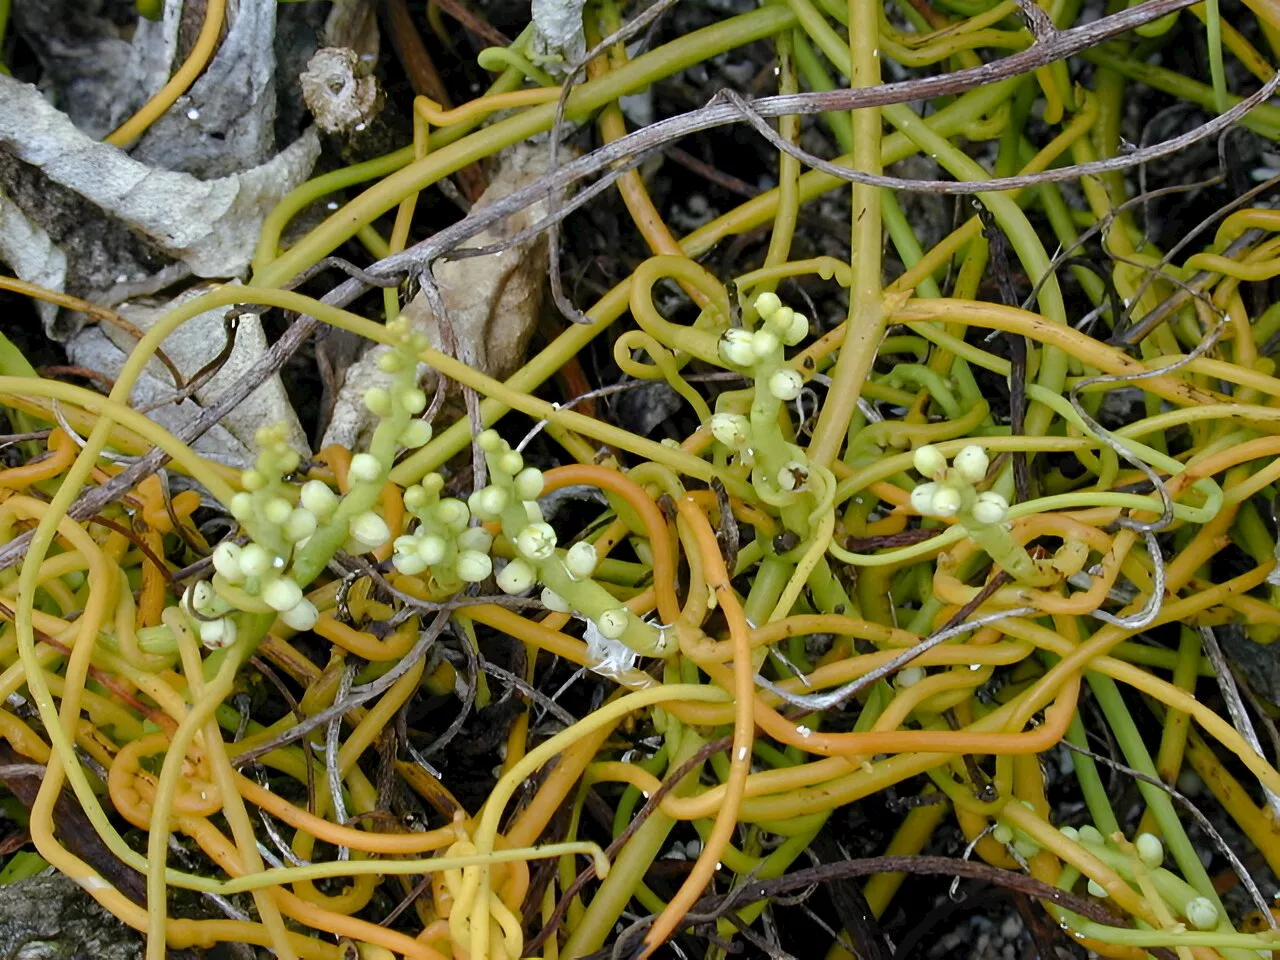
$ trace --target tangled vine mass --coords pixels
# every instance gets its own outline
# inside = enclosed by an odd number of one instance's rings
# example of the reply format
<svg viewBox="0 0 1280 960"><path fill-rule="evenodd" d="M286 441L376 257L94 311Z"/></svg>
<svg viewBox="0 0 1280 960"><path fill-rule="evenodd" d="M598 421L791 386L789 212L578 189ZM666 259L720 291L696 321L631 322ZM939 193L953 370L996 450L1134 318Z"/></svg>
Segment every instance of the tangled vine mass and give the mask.
<svg viewBox="0 0 1280 960"><path fill-rule="evenodd" d="M63 874L145 939L148 960L173 950L250 943L280 957L508 960L649 955L891 957L885 924L904 909L899 938L951 883L982 883L1018 897L1040 956L1084 948L1104 957L1247 960L1280 948L1270 897L1280 874L1280 707L1237 658L1244 647L1265 664L1280 633L1280 383L1273 354L1280 343L1280 214L1270 170L1240 178L1238 145L1280 140L1280 10L1271 1L773 0L680 34L666 28L674 0L639 9L593 0L584 8L585 54L548 56L534 27L480 54L492 86L458 107L414 98L411 144L303 182L266 215L249 278L178 302L144 332L108 385L37 371L0 335L0 399L15 433L0 484L0 775L21 825L23 856ZM379 382L361 389L368 441L300 453L281 423L258 424L254 463L228 466L191 445L308 345L323 327L376 346ZM550 239L549 285L558 320L513 375L500 380L459 353L432 267L478 262L537 236ZM271 346L194 419L172 433L135 402L134 386L184 322L225 310L228 349L177 390L176 403L219 370L243 315L278 320ZM767 64L750 91L726 89L701 108L630 123L620 103L745 47ZM515 145L551 134L547 170L504 197L444 220L426 193ZM595 209L647 248L592 301L561 270ZM678 236L672 196L654 193L653 160L666 154L749 197ZM189 89L218 45L227 5L208 0L199 37L169 83L105 142L126 150ZM761 190L681 151L726 126L772 161ZM610 400L640 389L672 400L666 437L628 422ZM495 223L540 210L517 240L464 249ZM13 277L3 287L71 310L112 312ZM496 32L468 6L451 2L455 38ZM444 334L429 338L404 307L421 295ZM955 217L931 235L919 196L938 198ZM1178 136L1146 137L1163 110L1177 110Z"/></svg>

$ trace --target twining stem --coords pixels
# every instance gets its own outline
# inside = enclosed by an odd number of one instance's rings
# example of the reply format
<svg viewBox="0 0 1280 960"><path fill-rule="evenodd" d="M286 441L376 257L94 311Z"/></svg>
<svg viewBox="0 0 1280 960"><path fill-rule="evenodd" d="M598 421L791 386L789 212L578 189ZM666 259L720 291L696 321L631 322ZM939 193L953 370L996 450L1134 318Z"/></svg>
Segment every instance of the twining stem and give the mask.
<svg viewBox="0 0 1280 960"><path fill-rule="evenodd" d="M848 329L808 451L811 460L828 467L838 456L864 383L870 374L885 322L882 294L882 231L881 194L879 188L860 183L852 187L852 265L854 272L847 322ZM879 39L881 5L873 0L849 0L849 50L852 69L850 79L852 88L872 87L880 83ZM854 140L853 167L862 173L881 174L882 123L880 109L868 108L853 112Z"/></svg>

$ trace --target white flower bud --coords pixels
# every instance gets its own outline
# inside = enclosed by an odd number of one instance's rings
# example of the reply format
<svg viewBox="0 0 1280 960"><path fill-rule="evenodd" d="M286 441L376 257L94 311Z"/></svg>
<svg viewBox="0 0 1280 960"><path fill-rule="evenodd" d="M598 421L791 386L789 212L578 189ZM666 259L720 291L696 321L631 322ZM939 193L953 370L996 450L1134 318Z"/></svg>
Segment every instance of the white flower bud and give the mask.
<svg viewBox="0 0 1280 960"><path fill-rule="evenodd" d="M755 308L759 315L767 320L782 306L781 300L773 291L766 291L758 295L754 303Z"/></svg>
<svg viewBox="0 0 1280 960"><path fill-rule="evenodd" d="M492 561L488 555L477 551L465 550L459 554L456 565L456 571L460 579L466 582L480 582L486 579L492 571Z"/></svg>
<svg viewBox="0 0 1280 960"><path fill-rule="evenodd" d="M318 610L312 602L304 598L296 605L280 614L280 619L291 628L298 631L310 630L314 627L319 617Z"/></svg>
<svg viewBox="0 0 1280 960"><path fill-rule="evenodd" d="M1008 510L1008 504L1002 495L993 491L988 491L979 495L973 509L973 516L980 524L991 525L1002 522L1006 517Z"/></svg>
<svg viewBox="0 0 1280 960"><path fill-rule="evenodd" d="M546 608L554 612L563 613L568 613L572 612L572 608L566 600L558 594L549 588L544 588L541 593L541 601Z"/></svg>
<svg viewBox="0 0 1280 960"><path fill-rule="evenodd" d="M205 616L217 615L218 611L212 606L216 598L216 592L210 583L206 581L198 581L190 588L189 602L192 609Z"/></svg>
<svg viewBox="0 0 1280 960"><path fill-rule="evenodd" d="M514 480L514 486L516 494L521 500L535 500L541 495L545 485L545 480L541 470L533 467L526 467L516 474Z"/></svg>
<svg viewBox="0 0 1280 960"><path fill-rule="evenodd" d="M922 445L913 452L913 465L920 474L928 478L936 478L946 470L947 465L945 456L935 447L931 445Z"/></svg>
<svg viewBox="0 0 1280 960"><path fill-rule="evenodd" d="M803 314L794 312L787 330L782 335L783 341L790 346L796 346L805 340L809 334L809 319Z"/></svg>
<svg viewBox="0 0 1280 960"><path fill-rule="evenodd" d="M416 484L407 487L403 495L403 502L406 509L415 513L425 507L429 501L429 497L426 490L420 485Z"/></svg>
<svg viewBox="0 0 1280 960"><path fill-rule="evenodd" d="M271 424L265 424L257 428L254 433L254 440L258 447L265 449L275 447L283 442L282 426L279 422Z"/></svg>
<svg viewBox="0 0 1280 960"><path fill-rule="evenodd" d="M216 620L199 622L199 633L201 641L208 649L222 649L234 643L236 638L236 625L232 619L225 617Z"/></svg>
<svg viewBox="0 0 1280 960"><path fill-rule="evenodd" d="M382 471L381 463L374 455L366 453L359 453L352 458L348 473L350 480L354 483L374 483L380 479Z"/></svg>
<svg viewBox="0 0 1280 960"><path fill-rule="evenodd" d="M249 519L254 513L253 501L250 494L242 491L233 495L228 504L228 508L233 518L242 523Z"/></svg>
<svg viewBox="0 0 1280 960"><path fill-rule="evenodd" d="M281 525L287 521L293 508L287 500L279 497L273 497L267 501L263 508L263 515L271 524Z"/></svg>
<svg viewBox="0 0 1280 960"><path fill-rule="evenodd" d="M1094 880L1090 879L1087 885L1087 890L1090 895L1100 899L1106 899L1108 896L1107 890Z"/></svg>
<svg viewBox="0 0 1280 960"><path fill-rule="evenodd" d="M1135 842L1135 846L1139 859L1147 866L1151 868L1159 867L1164 859L1164 849L1163 844L1159 837L1149 832L1140 833Z"/></svg>
<svg viewBox="0 0 1280 960"><path fill-rule="evenodd" d="M498 587L505 593L512 595L520 594L531 588L536 583L536 574L532 566L527 562L518 558L508 562L497 575L496 580Z"/></svg>
<svg viewBox="0 0 1280 960"><path fill-rule="evenodd" d="M489 453L495 453L504 446L504 442L496 430L490 429L486 429L477 437L476 442L482 451Z"/></svg>
<svg viewBox="0 0 1280 960"><path fill-rule="evenodd" d="M382 387L372 387L365 392L363 399L365 405L369 412L380 418L385 418L390 416L392 412L392 399L389 391Z"/></svg>
<svg viewBox="0 0 1280 960"><path fill-rule="evenodd" d="M456 541L460 550L471 550L486 553L491 549L494 536L480 526L467 528L459 534Z"/></svg>
<svg viewBox="0 0 1280 960"><path fill-rule="evenodd" d="M401 446L408 449L417 449L430 441L433 435L432 425L427 421L419 419L414 419L409 421L399 435L398 441Z"/></svg>
<svg viewBox="0 0 1280 960"><path fill-rule="evenodd" d="M934 482L928 482L917 485L910 493L910 502L912 507L917 513L927 516L931 514L933 498L938 489L938 484Z"/></svg>
<svg viewBox="0 0 1280 960"><path fill-rule="evenodd" d="M1014 849L1025 859L1029 859L1039 854L1041 849L1038 843L1028 837L1020 836L1016 836L1013 843Z"/></svg>
<svg viewBox="0 0 1280 960"><path fill-rule="evenodd" d="M776 479L780 489L790 492L801 491L806 488L809 478L809 469L808 464L793 460L785 464L779 469Z"/></svg>
<svg viewBox="0 0 1280 960"><path fill-rule="evenodd" d="M458 532L466 529L470 519L470 511L466 504L455 498L446 498L439 501L434 510L435 517L440 523L453 532Z"/></svg>
<svg viewBox="0 0 1280 960"><path fill-rule="evenodd" d="M961 494L953 488L946 486L939 486L934 493L931 505L931 514L936 517L945 518L953 517L959 511L962 501Z"/></svg>
<svg viewBox="0 0 1280 960"><path fill-rule="evenodd" d="M319 480L310 480L303 484L300 493L300 502L304 508L315 515L318 519L323 520L330 516L338 506L339 498L325 483Z"/></svg>
<svg viewBox="0 0 1280 960"><path fill-rule="evenodd" d="M731 365L743 367L750 367L755 361L755 355L752 349L753 336L750 332L739 329L729 329L723 333L718 343L718 352L721 358Z"/></svg>
<svg viewBox="0 0 1280 960"><path fill-rule="evenodd" d="M621 607L604 611L596 621L596 626L602 636L606 638L615 640L620 638L626 630L629 623L630 613L625 607Z"/></svg>
<svg viewBox="0 0 1280 960"><path fill-rule="evenodd" d="M495 485L490 485L472 493L468 499L468 503L471 513L482 520L489 521L499 519L508 502L509 498L506 489Z"/></svg>
<svg viewBox="0 0 1280 960"><path fill-rule="evenodd" d="M548 524L543 522L529 524L517 535L515 545L518 552L529 560L539 561L547 559L552 555L558 539L555 530Z"/></svg>
<svg viewBox="0 0 1280 960"><path fill-rule="evenodd" d="M363 552L375 549L385 543L391 536L391 532L384 519L372 511L366 511L351 519L348 529L349 536Z"/></svg>
<svg viewBox="0 0 1280 960"><path fill-rule="evenodd" d="M523 467L524 463L522 455L516 451L511 450L499 455L497 465L501 471L514 477Z"/></svg>
<svg viewBox="0 0 1280 960"><path fill-rule="evenodd" d="M1187 903L1185 909L1185 915L1191 926L1198 930L1209 930L1215 928L1218 924L1220 915L1217 906L1209 899L1201 896L1190 899Z"/></svg>
<svg viewBox="0 0 1280 960"><path fill-rule="evenodd" d="M274 568L274 558L266 549L255 543L250 543L241 550L240 567L246 577L261 577Z"/></svg>
<svg viewBox="0 0 1280 960"><path fill-rule="evenodd" d="M238 584L243 580L244 576L241 566L241 548L236 544L230 541L223 541L213 550L212 561L215 570L229 583Z"/></svg>
<svg viewBox="0 0 1280 960"><path fill-rule="evenodd" d="M1075 828L1070 826L1062 826L1059 831L1062 835L1073 842L1078 840L1079 834Z"/></svg>
<svg viewBox="0 0 1280 960"><path fill-rule="evenodd" d="M400 397L402 405L407 412L415 416L421 413L426 409L427 401L425 394L422 390L415 387L411 387L403 391Z"/></svg>
<svg viewBox="0 0 1280 960"><path fill-rule="evenodd" d="M750 422L746 417L728 413L717 413L712 416L710 423L711 431L716 440L732 449L738 449L748 444L750 433Z"/></svg>
<svg viewBox="0 0 1280 960"><path fill-rule="evenodd" d="M400 371L403 367L399 353L392 349L388 349L377 358L377 366L383 373L393 374Z"/></svg>
<svg viewBox="0 0 1280 960"><path fill-rule="evenodd" d="M924 668L917 666L907 666L899 671L894 680L894 688L904 689L913 686L923 680L926 675Z"/></svg>
<svg viewBox="0 0 1280 960"><path fill-rule="evenodd" d="M278 454L277 461L277 466L282 474L289 474L296 470L300 463L300 457L298 453L290 448L286 448Z"/></svg>
<svg viewBox="0 0 1280 960"><path fill-rule="evenodd" d="M758 330L752 334L752 352L756 358L766 358L780 348L781 343L779 337L768 328Z"/></svg>
<svg viewBox="0 0 1280 960"><path fill-rule="evenodd" d="M1104 840L1103 836L1097 828L1090 824L1086 824L1078 828L1078 837L1080 841L1087 843L1098 844L1102 844Z"/></svg>
<svg viewBox="0 0 1280 960"><path fill-rule="evenodd" d="M432 565L440 563L445 559L448 551L448 544L442 537L432 535L418 537L416 549L417 555L426 563Z"/></svg>
<svg viewBox="0 0 1280 960"><path fill-rule="evenodd" d="M963 448L955 457L952 465L962 477L972 483L978 483L985 477L989 464L989 458L983 448L977 445L970 445Z"/></svg>
<svg viewBox="0 0 1280 960"><path fill-rule="evenodd" d="M281 577L273 580L264 587L261 594L263 601L279 612L291 609L303 599L303 594L301 589L291 577Z"/></svg>
<svg viewBox="0 0 1280 960"><path fill-rule="evenodd" d="M598 563L598 553L593 543L581 541L570 546L566 553L565 564L571 576L576 580L583 580L591 577L594 573Z"/></svg>
<svg viewBox="0 0 1280 960"><path fill-rule="evenodd" d="M781 401L788 402L796 399L800 394L803 387L803 378L797 371L785 368L776 371L769 379L768 388L772 396Z"/></svg>
<svg viewBox="0 0 1280 960"><path fill-rule="evenodd" d="M1008 845L1013 839L1014 834L1012 828L1003 823L999 823L992 829L992 835L997 842Z"/></svg>
<svg viewBox="0 0 1280 960"><path fill-rule="evenodd" d="M253 492L263 488L266 485L267 479L263 473L256 469L249 469L242 472L241 477L242 486L246 491Z"/></svg>
<svg viewBox="0 0 1280 960"><path fill-rule="evenodd" d="M417 552L407 551L397 551L392 558L392 565L399 573L409 576L414 576L426 570L428 565Z"/></svg>
<svg viewBox="0 0 1280 960"><path fill-rule="evenodd" d="M290 542L296 543L309 537L316 531L318 524L316 516L309 511L301 508L295 508L290 513L283 527L284 537Z"/></svg>

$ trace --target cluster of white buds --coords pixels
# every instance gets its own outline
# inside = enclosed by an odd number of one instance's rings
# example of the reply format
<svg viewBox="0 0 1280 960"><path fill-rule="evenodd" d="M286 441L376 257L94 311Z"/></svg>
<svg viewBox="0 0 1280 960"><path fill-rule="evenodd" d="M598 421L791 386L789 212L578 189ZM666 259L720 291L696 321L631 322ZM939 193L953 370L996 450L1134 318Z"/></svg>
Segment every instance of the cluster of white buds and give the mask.
<svg viewBox="0 0 1280 960"><path fill-rule="evenodd" d="M780 360L782 345L794 346L803 341L810 331L807 317L783 305L777 295L770 292L761 294L755 301L755 307L763 323L757 330L731 329L722 334L718 346L720 357L728 364L743 368L752 368L764 360ZM795 399L803 382L794 371L788 371L795 376L779 377L775 394L784 400ZM796 391L790 397L780 395L791 391L794 382ZM775 388L771 380L770 389Z"/></svg>
<svg viewBox="0 0 1280 960"><path fill-rule="evenodd" d="M431 473L405 491L403 500L406 509L419 520L413 532L396 538L392 563L400 573L413 576L428 572L437 583L447 587L462 583L482 582L493 572L489 553L493 537L481 527L469 527L472 510L460 499L439 496L445 483L439 474Z"/></svg>
<svg viewBox="0 0 1280 960"><path fill-rule="evenodd" d="M212 559L216 574L225 584L243 590L249 595L259 597L267 606L276 611L287 625L296 630L311 629L318 618L318 612L313 603L305 598L301 588L294 579L285 573L285 559L256 543L250 543L242 547L230 541L224 541L215 549ZM206 612L196 605L193 598L193 607L202 613Z"/></svg>
<svg viewBox="0 0 1280 960"><path fill-rule="evenodd" d="M966 520L971 520L984 527L1001 523L1007 515L1008 504L1004 497L993 491L976 493L972 487L985 478L989 465L989 459L985 451L978 445L965 446L956 456L949 468L945 457L936 447L925 445L916 449L913 456L913 464L918 472L928 479L914 488L911 494L911 505L920 515L951 519L964 512Z"/></svg>
<svg viewBox="0 0 1280 960"><path fill-rule="evenodd" d="M228 506L233 516L255 538L243 547L230 540L218 544L211 557L215 573L213 581L197 584L187 596L189 607L200 616L199 633L206 647L221 648L235 641L236 629L233 615L238 608L225 596L232 588L258 600L277 613L292 629L310 629L319 617L315 605L305 598L299 584L285 572L292 553L305 545L336 508L337 498L321 481L311 481L304 485L295 503L284 477L299 467L299 456L289 445L283 424L260 428L255 437L260 452L254 467L241 474L242 491L233 496Z"/></svg>
<svg viewBox="0 0 1280 960"><path fill-rule="evenodd" d="M395 391L382 387L372 387L365 392L363 400L367 409L378 417L390 417L397 401L403 406L406 412L415 417L425 411L427 400L424 392L414 385ZM411 419L401 430L397 438L398 445L407 449L416 449L429 442L433 434L431 424L425 420ZM385 372L399 372L403 362L397 353L392 352L379 357L378 366Z"/></svg>
<svg viewBox="0 0 1280 960"><path fill-rule="evenodd" d="M559 548L557 531L545 520L538 502L546 483L540 470L525 465L522 455L510 447L495 430L486 430L477 439L490 471L490 484L473 495L469 502L473 513L487 521L500 521L503 533L516 554L500 569L495 580L502 591L516 596L542 584L541 600L552 611L579 614L590 620L602 636L612 640L621 637L633 622L633 616L592 579L599 561L594 545L586 542L573 543L567 550Z"/></svg>
<svg viewBox="0 0 1280 960"><path fill-rule="evenodd" d="M410 532L395 538L392 564L400 574L428 579L440 590L457 590L463 583L484 581L492 575L499 589L513 596L541 587L541 600L549 610L575 614L589 621L588 633L610 640L622 639L644 652L666 652L662 636L620 604L613 595L593 579L600 558L591 542L575 543L565 550L559 546L556 530L546 522L539 503L546 481L541 471L533 467L494 430L485 430L475 439L488 464L490 482L463 500L441 496L445 484L440 474L430 474L406 490L403 499L406 510L416 521ZM493 560L493 525L497 523L512 554L506 562Z"/></svg>
<svg viewBox="0 0 1280 960"><path fill-rule="evenodd" d="M752 480L768 502L779 505L811 489L810 479L814 469L805 456L804 451L789 440L779 425L781 405L797 400L803 391L805 380L801 372L784 365L784 346L796 346L805 339L809 331L809 321L805 316L784 305L776 294L765 291L753 302L762 324L754 331L731 329L724 332L719 340L719 352L722 360L731 365L748 369L755 382L754 397L749 416L723 409L712 415L709 426L714 439L733 452L737 464L752 468Z"/></svg>
<svg viewBox="0 0 1280 960"><path fill-rule="evenodd" d="M775 334L784 343L790 346L799 345L809 334L809 321L804 315L785 306L777 295L771 292L760 293L753 304L766 329Z"/></svg>
<svg viewBox="0 0 1280 960"><path fill-rule="evenodd" d="M206 598L191 597L191 608L201 621L199 629L205 644L224 646L235 636L234 612L274 610L285 624L296 630L310 629L319 617L315 606L303 596L303 589L340 547L355 555L382 549L393 536L387 522L373 507L381 493L397 449L419 447L431 440L431 425L415 418L426 409L427 397L416 385L417 356L428 342L402 318L387 325L397 345L378 359L380 369L391 376L391 387L375 386L365 392L364 401L369 411L381 419L368 452L354 454L347 469L348 491L342 498L321 480L310 480L298 488L285 479L299 467L299 456L289 445L284 425L262 427L255 436L260 450L255 466L241 474L242 490L231 498L228 509L252 540L242 547L231 541L218 545L213 557L215 572L210 588L220 599L209 611L200 606ZM225 617L210 611L225 605ZM487 565L487 542L480 554Z"/></svg>

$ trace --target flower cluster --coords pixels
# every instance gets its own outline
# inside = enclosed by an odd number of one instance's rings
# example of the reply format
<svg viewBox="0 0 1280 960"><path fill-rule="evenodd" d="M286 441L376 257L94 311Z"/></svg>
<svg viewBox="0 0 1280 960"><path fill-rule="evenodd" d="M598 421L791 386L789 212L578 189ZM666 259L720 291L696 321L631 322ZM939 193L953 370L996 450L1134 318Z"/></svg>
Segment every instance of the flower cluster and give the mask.
<svg viewBox="0 0 1280 960"><path fill-rule="evenodd" d="M796 346L808 335L809 323L805 316L783 305L775 293L765 291L756 298L754 306L762 321L757 330L729 329L722 334L718 343L719 358L728 365L748 371L755 384L750 410L745 413L729 408L735 401L732 394L722 395L709 425L713 437L731 451L738 462L751 468L753 484L764 501L779 507L794 503L796 496L814 490L814 476L825 477L822 470L816 470L800 447L788 441L778 423L782 405L797 400L804 387L804 377L796 370L785 365L785 346Z"/></svg>
<svg viewBox="0 0 1280 960"><path fill-rule="evenodd" d="M922 515L948 519L964 514L963 519L983 527L1001 523L1007 517L1008 503L999 493L992 491L977 493L973 488L984 479L989 467L989 457L979 445L966 446L958 453L949 468L945 456L935 447L927 445L917 448L913 456L914 467L928 481L917 486L911 493L911 505Z"/></svg>
<svg viewBox="0 0 1280 960"><path fill-rule="evenodd" d="M368 452L353 455L347 470L347 493L342 497L316 478L298 486L286 478L299 468L300 457L288 444L284 426L263 427L255 437L260 450L254 467L243 472L240 490L227 506L249 539L244 545L229 539L218 545L213 554L214 577L190 589L185 602L198 621L201 640L209 647L223 647L236 640L236 613L275 613L290 629L311 629L320 614L302 591L340 548L357 555L377 550L391 539L391 529L375 507L398 449L419 447L431 439L431 425L415 418L426 409L426 397L416 385L416 355L425 345L425 339L401 320L388 327L399 343L378 361L383 371L391 375L391 388L373 387L363 397L367 408L380 419Z"/></svg>
<svg viewBox="0 0 1280 960"><path fill-rule="evenodd" d="M408 488L404 495L405 509L418 520L413 532L396 538L392 561L396 571L416 577L426 573L438 584L447 589L456 589L460 584L484 581L493 571L489 553L494 537L481 527L469 526L472 515L467 503L455 498L439 496L445 483L439 474L432 473L424 477L421 483Z"/></svg>
<svg viewBox="0 0 1280 960"><path fill-rule="evenodd" d="M494 575L498 588L509 595L520 595L542 584L541 601L553 611L574 613L587 619L604 638L625 641L631 650L650 654L662 651L652 627L635 617L593 578L598 561L594 545L582 541L562 550L555 529L546 521L538 502L545 486L542 471L532 467L493 430L485 430L476 441L485 456L491 482L472 493L466 502L439 496L444 482L435 474L405 492L405 506L418 520L413 531L396 539L393 563L399 572L413 576L428 575L439 587L450 589ZM473 520L499 530L513 555L497 568L490 556L495 536L483 526L470 526Z"/></svg>
<svg viewBox="0 0 1280 960"><path fill-rule="evenodd" d="M986 478L990 465L988 455L979 445L963 447L949 466L945 457L935 446L923 445L913 453L913 465L925 480L911 491L911 506L923 516L954 520L1008 575L1025 587L1049 587L1080 570L1089 551L1084 544L1068 539L1051 558L1033 558L1024 546L1016 540L1008 523L1010 508L1004 496L995 491L978 492L975 487Z"/></svg>

